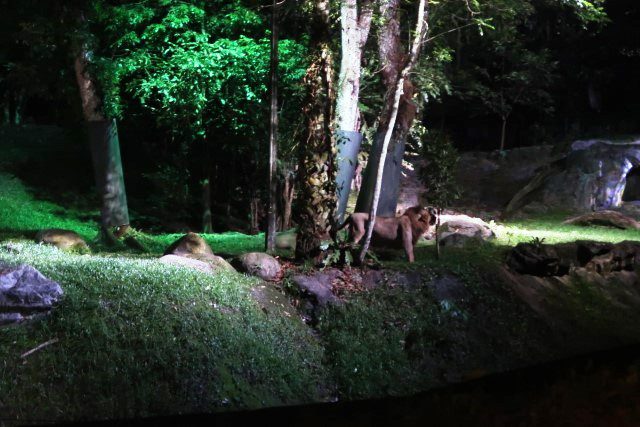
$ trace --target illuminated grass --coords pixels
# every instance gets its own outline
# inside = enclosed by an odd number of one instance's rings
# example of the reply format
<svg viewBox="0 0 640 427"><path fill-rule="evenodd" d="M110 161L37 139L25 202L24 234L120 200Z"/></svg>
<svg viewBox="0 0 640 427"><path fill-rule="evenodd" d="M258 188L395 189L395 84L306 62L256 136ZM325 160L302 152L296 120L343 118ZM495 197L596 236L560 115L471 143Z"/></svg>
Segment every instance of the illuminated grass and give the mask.
<svg viewBox="0 0 640 427"><path fill-rule="evenodd" d="M12 243L10 251L0 249L0 261L12 264L27 263L61 284L65 292L63 301L50 317L25 327L0 329L0 403L2 415L25 421L37 419L84 419L126 417L246 408L306 402L318 399L318 386L322 377L322 349L299 318L265 314L248 293L257 280L239 274L223 273L215 277L151 260L68 254L54 248L32 244ZM60 341L22 361L19 355L54 337Z"/></svg>

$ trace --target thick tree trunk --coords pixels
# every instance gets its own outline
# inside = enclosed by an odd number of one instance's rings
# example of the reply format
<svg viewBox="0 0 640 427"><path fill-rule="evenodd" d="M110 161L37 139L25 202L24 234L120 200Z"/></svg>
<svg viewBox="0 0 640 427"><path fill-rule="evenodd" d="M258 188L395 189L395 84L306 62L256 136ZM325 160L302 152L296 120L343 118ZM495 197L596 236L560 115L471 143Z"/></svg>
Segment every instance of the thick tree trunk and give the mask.
<svg viewBox="0 0 640 427"><path fill-rule="evenodd" d="M307 94L304 111L306 126L305 139L300 145L298 174L299 200L296 211L296 221L299 227L296 243L296 259L303 259L312 257L319 247L322 238L328 234L334 221L332 217L336 204L334 158L331 128L330 124L334 99L332 91L333 78L332 73L332 58L329 33L329 0L314 1L314 18L311 31L311 44L313 55L305 79Z"/></svg>
<svg viewBox="0 0 640 427"><path fill-rule="evenodd" d="M370 211L373 199L373 190L375 184L382 143L389 127L397 85L399 75L403 66L407 61L407 56L402 47L400 27L400 0L389 0L381 3L380 10L384 23L379 36L379 59L384 66L382 73L383 82L386 88L385 102L371 155L364 174L362 188L357 199L356 212L366 212ZM401 173L402 162L407 136L414 120L418 109L413 99L415 92L415 88L408 76L404 80L396 117L395 125L385 158L383 181L381 187L381 203L378 211L380 216L395 216Z"/></svg>
<svg viewBox="0 0 640 427"><path fill-rule="evenodd" d="M362 54L369 33L373 9L371 0L362 0L360 13L358 13L357 0L341 0L342 51L336 109L338 135L336 141L338 150L337 173L337 184L338 206L336 212L337 222L341 222L345 212L357 162L357 158L362 138L359 132L360 124L360 113L358 105L359 97Z"/></svg>
<svg viewBox="0 0 640 427"><path fill-rule="evenodd" d="M390 105L391 107L385 134L380 151L381 155L378 161L376 177L371 209L369 212L369 219L365 240L359 255L359 262L363 263L370 244L377 214L377 210L382 188L387 150L397 123L401 126L404 124L398 118L406 80L410 72L416 64L422 42L426 33L426 23L427 17L426 6L427 0L420 0L418 7L418 15L415 35L411 47L409 57L405 60L402 69L396 77L393 99ZM392 3L397 0L391 0Z"/></svg>
<svg viewBox="0 0 640 427"><path fill-rule="evenodd" d="M271 28L272 32L271 43L270 70L271 82L270 90L271 94L270 119L270 140L269 144L270 148L269 165L269 203L267 221L267 231L265 235L265 249L269 254L275 251L276 238L277 202L278 193L277 172L277 134L278 122L277 87L278 81L277 77L278 57L278 36L277 13L277 1L273 0L272 5L272 23Z"/></svg>
<svg viewBox="0 0 640 427"><path fill-rule="evenodd" d="M102 229L106 232L109 228L129 224L129 216L125 189L117 128L115 119L108 120L102 113L101 102L94 83L87 70L86 52L81 51L76 58L75 65L76 77L82 102L83 113L88 126L90 144L97 188L102 200L101 221Z"/></svg>

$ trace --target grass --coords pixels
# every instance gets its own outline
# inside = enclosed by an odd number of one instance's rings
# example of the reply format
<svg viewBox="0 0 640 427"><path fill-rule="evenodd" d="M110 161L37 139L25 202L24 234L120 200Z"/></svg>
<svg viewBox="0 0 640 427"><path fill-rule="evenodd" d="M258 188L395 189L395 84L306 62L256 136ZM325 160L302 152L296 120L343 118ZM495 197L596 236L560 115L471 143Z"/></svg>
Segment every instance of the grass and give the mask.
<svg viewBox="0 0 640 427"><path fill-rule="evenodd" d="M11 252L0 251L0 260L9 264L28 263L62 285L66 293L62 303L48 318L25 327L3 328L0 332L0 391L3 413L24 421L35 419L75 419L125 417L260 407L318 400L322 377L322 348L300 320L265 314L249 295L249 291L256 281L243 275L222 273L214 277L148 260L67 254L54 248L24 243L14 243ZM60 341L22 361L18 355L54 337Z"/></svg>
<svg viewBox="0 0 640 427"><path fill-rule="evenodd" d="M76 420L129 417L249 408L318 401L326 388L322 345L298 317L287 317L275 311L264 312L250 294L258 280L238 273L222 273L212 276L160 263L150 257L159 255L178 235L145 235L145 242L152 249L149 254L103 252L104 248L92 241L97 234L97 225L85 215L36 198L18 179L0 172L0 243L0 262L13 265L27 263L62 285L65 292L63 300L50 316L26 325L0 329L0 417L28 422L35 420ZM33 232L43 228L62 228L74 230L90 242L94 254L78 255L30 242ZM263 237L226 233L205 236L216 252L237 253L260 249ZM59 341L23 360L20 355L42 343L55 338Z"/></svg>

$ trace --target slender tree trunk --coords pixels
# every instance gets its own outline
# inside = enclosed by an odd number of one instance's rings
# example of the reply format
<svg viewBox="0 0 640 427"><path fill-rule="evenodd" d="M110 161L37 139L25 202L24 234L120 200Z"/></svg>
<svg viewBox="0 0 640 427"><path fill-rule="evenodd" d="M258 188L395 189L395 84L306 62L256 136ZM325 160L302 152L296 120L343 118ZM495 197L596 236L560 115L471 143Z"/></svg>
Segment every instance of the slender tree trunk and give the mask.
<svg viewBox="0 0 640 427"><path fill-rule="evenodd" d="M270 133L269 180L269 202L265 248L268 253L272 253L275 251L276 235L276 220L278 188L277 181L277 139L278 119L277 90L278 80L277 76L278 58L278 40L277 9L277 1L273 0L272 5L272 18L271 28L272 32L271 43L270 72L271 80Z"/></svg>
<svg viewBox="0 0 640 427"><path fill-rule="evenodd" d="M211 197L210 178L208 177L202 181L202 196L203 208L202 233L212 233L212 222L211 201Z"/></svg>
<svg viewBox="0 0 640 427"><path fill-rule="evenodd" d="M405 81L416 63L422 43L424 39L427 27L427 0L420 0L418 7L418 15L415 34L408 59L396 79L395 91L392 104L385 135L382 143L380 159L377 166L376 178L372 204L364 243L359 256L359 263L363 263L370 244L376 218L378 205L382 186L384 166L387 150L393 134L400 107L401 98L405 88Z"/></svg>
<svg viewBox="0 0 640 427"><path fill-rule="evenodd" d="M129 218L117 129L115 118L110 120L104 116L101 106L101 101L98 95L94 81L87 71L88 62L86 58L87 52L81 49L76 58L75 65L76 77L82 102L83 113L88 126L90 145L97 187L102 199L101 224L104 233L109 237L108 231L111 227L129 224Z"/></svg>
<svg viewBox="0 0 640 427"><path fill-rule="evenodd" d="M506 128L507 124L508 116L504 115L502 116L501 117L502 121L501 132L500 147L500 151L503 151L505 146L506 134Z"/></svg>
<svg viewBox="0 0 640 427"><path fill-rule="evenodd" d="M282 199L283 203L282 222L281 230L287 230L291 228L292 204L293 204L294 192L295 177L294 173L289 171L285 171L283 181L283 190Z"/></svg>
<svg viewBox="0 0 640 427"><path fill-rule="evenodd" d="M436 256L439 261L441 254L439 235L439 230L441 223L440 221L442 209L441 208L437 208L437 220L435 230L436 255Z"/></svg>
<svg viewBox="0 0 640 427"><path fill-rule="evenodd" d="M337 184L338 206L336 212L337 222L341 222L344 215L357 162L357 158L362 138L359 132L360 124L360 113L358 105L359 98L362 55L369 33L373 9L371 0L361 0L361 9L359 14L357 0L341 0L342 51L336 109L338 135L336 141L338 150L337 173Z"/></svg>
<svg viewBox="0 0 640 427"><path fill-rule="evenodd" d="M378 53L380 61L384 66L382 73L383 82L386 88L385 103L381 115L380 123L375 137L371 155L363 176L362 188L359 194L355 211L362 212L367 212L371 209L378 168L387 131L391 124L390 118L393 111L398 78L402 68L407 61L407 56L402 46L400 18L400 8L401 0L389 0L381 3L380 10L384 23L380 32ZM378 211L381 216L394 216L396 210L406 139L418 109L413 99L416 90L408 76L403 81L403 85L394 127L390 142L384 156L384 175Z"/></svg>
<svg viewBox="0 0 640 427"><path fill-rule="evenodd" d="M332 116L334 97L332 91L333 78L332 71L332 55L330 47L329 26L329 0L319 0L314 2L314 14L311 31L311 47L313 55L304 80L307 88L307 95L304 111L306 126L305 139L300 145L298 175L299 195L296 213L296 221L299 228L296 241L296 259L311 258L318 250L322 238L328 234L334 221L332 217L336 206L334 156L330 121Z"/></svg>

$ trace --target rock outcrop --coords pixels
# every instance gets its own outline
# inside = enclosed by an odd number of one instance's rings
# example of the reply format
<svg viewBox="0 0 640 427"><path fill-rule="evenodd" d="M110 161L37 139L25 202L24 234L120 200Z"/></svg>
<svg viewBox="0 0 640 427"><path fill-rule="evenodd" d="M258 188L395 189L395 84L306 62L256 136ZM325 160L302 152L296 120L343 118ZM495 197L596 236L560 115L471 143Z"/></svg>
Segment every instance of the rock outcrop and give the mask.
<svg viewBox="0 0 640 427"><path fill-rule="evenodd" d="M507 214L519 210L535 212L541 209L564 210L579 212L616 208L621 207L623 194L627 183L627 175L635 168L640 167L640 138L619 141L597 140L584 140L574 142L566 156L551 162L540 168L535 176L513 198L507 206Z"/></svg>

